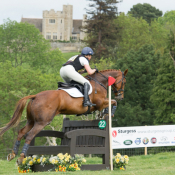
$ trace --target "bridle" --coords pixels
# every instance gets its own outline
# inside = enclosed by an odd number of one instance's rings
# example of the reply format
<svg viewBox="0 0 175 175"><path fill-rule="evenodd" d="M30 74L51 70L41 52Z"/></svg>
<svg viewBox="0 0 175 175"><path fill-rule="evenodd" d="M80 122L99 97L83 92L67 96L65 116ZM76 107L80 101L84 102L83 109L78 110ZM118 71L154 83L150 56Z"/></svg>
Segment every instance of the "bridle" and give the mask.
<svg viewBox="0 0 175 175"><path fill-rule="evenodd" d="M119 96L123 94L124 94L124 90L125 89L122 89L124 82L124 78L126 78L124 74L124 72L122 72L122 79L118 81L118 82L113 84L112 87L113 89L112 90L115 94L116 92L118 97ZM92 80L96 82L106 89L107 91L107 89L103 84L99 82L95 79L89 76L86 76L91 80ZM121 82L122 80L122 83L120 88L118 91L117 88L114 86ZM99 71L98 73L100 74L106 79L108 80L108 77L107 77L101 73ZM122 91L123 93L121 93Z"/></svg>
<svg viewBox="0 0 175 175"><path fill-rule="evenodd" d="M115 83L112 85L114 90L113 91L114 93L118 93L117 96L119 96L123 94L124 94L124 88L123 90L122 88L124 83L123 79L124 81L124 78L126 78L124 74L124 72L122 72L122 79L120 80L116 83ZM119 90L116 89L115 85L121 82L122 80L122 82L121 86ZM122 91L123 93L121 93Z"/></svg>

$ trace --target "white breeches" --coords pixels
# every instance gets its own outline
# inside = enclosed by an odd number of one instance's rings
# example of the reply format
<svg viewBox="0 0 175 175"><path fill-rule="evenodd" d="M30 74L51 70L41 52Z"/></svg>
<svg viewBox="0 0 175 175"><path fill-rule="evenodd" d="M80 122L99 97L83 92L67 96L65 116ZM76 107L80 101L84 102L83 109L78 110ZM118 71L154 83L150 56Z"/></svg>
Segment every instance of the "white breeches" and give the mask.
<svg viewBox="0 0 175 175"><path fill-rule="evenodd" d="M89 81L76 71L74 67L71 65L67 65L63 67L61 67L60 71L60 75L64 81L68 83L72 80L73 80L83 85L84 85L85 81L86 82L90 85L90 89L92 89L92 87Z"/></svg>

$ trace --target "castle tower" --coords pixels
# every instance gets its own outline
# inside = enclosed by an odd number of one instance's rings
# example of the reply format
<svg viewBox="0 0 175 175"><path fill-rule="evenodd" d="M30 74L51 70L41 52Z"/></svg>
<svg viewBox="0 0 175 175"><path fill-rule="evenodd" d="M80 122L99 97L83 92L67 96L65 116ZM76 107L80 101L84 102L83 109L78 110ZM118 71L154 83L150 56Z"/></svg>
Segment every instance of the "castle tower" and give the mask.
<svg viewBox="0 0 175 175"><path fill-rule="evenodd" d="M64 30L65 28L64 32L64 36L65 40L68 40L66 41L70 40L71 36L72 36L73 20L73 6L71 5L63 5L63 9L64 21Z"/></svg>
<svg viewBox="0 0 175 175"><path fill-rule="evenodd" d="M44 12L43 10L43 14L42 29L43 27L42 33L44 37L44 38L48 39L63 40L69 41L71 36L73 24L72 15L73 17L73 6L71 5L63 5L63 11L59 11L55 12L52 8L50 11L45 10Z"/></svg>

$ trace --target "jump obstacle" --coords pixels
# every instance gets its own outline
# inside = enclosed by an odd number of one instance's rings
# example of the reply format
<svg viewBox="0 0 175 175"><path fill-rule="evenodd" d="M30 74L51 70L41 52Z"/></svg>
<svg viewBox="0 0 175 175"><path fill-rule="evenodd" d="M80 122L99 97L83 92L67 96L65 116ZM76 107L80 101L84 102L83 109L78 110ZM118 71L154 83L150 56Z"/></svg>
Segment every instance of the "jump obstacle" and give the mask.
<svg viewBox="0 0 175 175"><path fill-rule="evenodd" d="M109 120L108 116L104 119L106 122L106 126L104 129L100 129L98 125L100 120L92 120L88 121L84 120L72 121L67 118L64 119L63 122L62 132L58 131L47 130L43 130L34 137L31 143L27 152L27 156L38 155L42 154L43 155L55 155L59 153L63 153L63 154L67 153L73 156L76 154L101 154L102 156L102 164L97 164L83 165L81 166L81 170L97 170L108 169L110 168L109 159L110 153L109 142ZM55 146L35 146L35 138L38 137L47 137L45 136L60 138L61 140L61 145ZM43 167L35 166L34 164L33 169L33 171L45 171L47 170Z"/></svg>

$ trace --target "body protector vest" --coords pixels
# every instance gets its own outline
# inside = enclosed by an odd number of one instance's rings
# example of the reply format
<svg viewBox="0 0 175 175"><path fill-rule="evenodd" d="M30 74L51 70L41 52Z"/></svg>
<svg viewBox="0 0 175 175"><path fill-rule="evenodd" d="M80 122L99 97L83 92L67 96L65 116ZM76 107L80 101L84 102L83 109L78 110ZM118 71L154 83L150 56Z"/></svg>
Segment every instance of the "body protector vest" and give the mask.
<svg viewBox="0 0 175 175"><path fill-rule="evenodd" d="M79 56L72 57L72 59L70 59L64 64L62 65L64 66L68 65L72 65L75 69L77 72L82 69L85 67L83 66L82 66L79 60L80 57L83 57L88 60L89 63L89 61L88 58L85 57L81 55L77 55Z"/></svg>

